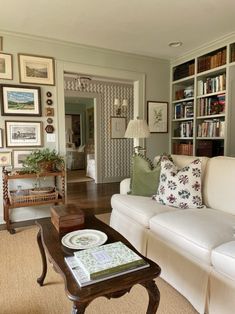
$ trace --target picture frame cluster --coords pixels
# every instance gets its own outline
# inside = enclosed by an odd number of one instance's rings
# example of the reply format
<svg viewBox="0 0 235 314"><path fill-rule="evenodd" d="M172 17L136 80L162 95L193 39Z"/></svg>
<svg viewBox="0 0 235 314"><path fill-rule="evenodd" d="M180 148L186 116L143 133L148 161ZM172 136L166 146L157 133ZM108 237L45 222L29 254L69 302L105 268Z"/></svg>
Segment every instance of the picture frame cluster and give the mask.
<svg viewBox="0 0 235 314"><path fill-rule="evenodd" d="M12 120L6 118L4 127L0 128L0 148L4 148L4 138L6 147L10 151L0 150L0 167L4 167L13 165L13 168L18 169L22 168L24 159L33 151L33 148L38 148L43 146L43 122L33 118L42 117L42 112L41 85L46 85L55 86L55 63L54 58L50 57L28 54L18 53L19 85L7 84L6 82L0 83L0 95L1 115L15 118ZM0 80L13 80L13 54L3 52L3 37L0 36ZM49 90L46 94L47 98L46 105L52 106L53 102L51 98L52 94ZM48 133L53 133L54 127L50 124L54 121L50 117L50 123L45 130ZM45 111L45 116L54 116L54 108L47 108L49 112ZM16 118L21 117L22 119Z"/></svg>

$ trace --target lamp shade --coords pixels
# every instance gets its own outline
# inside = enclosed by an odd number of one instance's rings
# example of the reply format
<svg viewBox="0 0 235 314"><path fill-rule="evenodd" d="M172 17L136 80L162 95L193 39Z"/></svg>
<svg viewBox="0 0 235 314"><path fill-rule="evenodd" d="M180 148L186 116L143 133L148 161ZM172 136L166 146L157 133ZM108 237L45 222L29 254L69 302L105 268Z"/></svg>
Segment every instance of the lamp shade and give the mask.
<svg viewBox="0 0 235 314"><path fill-rule="evenodd" d="M136 118L138 119L132 120L130 120L125 133L125 138L145 138L149 137L150 133L149 128L145 120Z"/></svg>

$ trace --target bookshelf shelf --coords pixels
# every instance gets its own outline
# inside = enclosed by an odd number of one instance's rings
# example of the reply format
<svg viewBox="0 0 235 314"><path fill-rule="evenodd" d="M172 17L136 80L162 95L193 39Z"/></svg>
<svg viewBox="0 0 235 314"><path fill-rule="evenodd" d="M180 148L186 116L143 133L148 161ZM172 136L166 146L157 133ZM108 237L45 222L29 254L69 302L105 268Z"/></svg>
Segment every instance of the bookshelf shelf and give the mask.
<svg viewBox="0 0 235 314"><path fill-rule="evenodd" d="M233 139L235 138L235 40L235 36L231 36L232 40L227 39L223 42L214 44L214 49L204 49L202 54L191 54L191 58L187 62L182 57L183 63L179 64L179 59L172 63L171 100L171 104L170 108L171 112L171 123L170 134L171 138L170 151L171 153L195 155L200 156L209 156L209 157L221 155L235 156L235 147ZM186 134L185 138L182 134ZM186 136L189 134L193 136Z"/></svg>

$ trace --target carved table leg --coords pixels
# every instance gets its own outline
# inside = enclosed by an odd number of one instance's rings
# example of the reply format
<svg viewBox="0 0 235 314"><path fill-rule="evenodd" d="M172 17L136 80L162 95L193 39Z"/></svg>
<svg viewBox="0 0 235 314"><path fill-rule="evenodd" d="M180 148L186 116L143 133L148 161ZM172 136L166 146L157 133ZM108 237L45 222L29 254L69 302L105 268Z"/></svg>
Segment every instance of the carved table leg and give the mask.
<svg viewBox="0 0 235 314"><path fill-rule="evenodd" d="M159 305L160 299L160 293L158 288L154 280L153 280L146 282L140 284L145 287L148 293L149 297L149 302L146 314L151 314L156 313Z"/></svg>
<svg viewBox="0 0 235 314"><path fill-rule="evenodd" d="M42 242L41 235L41 231L40 229L37 235L37 241L41 255L42 260L42 264L43 268L41 276L37 279L37 283L38 282L40 286L42 286L45 278L46 277L47 269L47 262L44 248Z"/></svg>
<svg viewBox="0 0 235 314"><path fill-rule="evenodd" d="M73 307L71 313L72 314L84 314L87 306L88 306L90 302L83 303L75 302L73 303Z"/></svg>

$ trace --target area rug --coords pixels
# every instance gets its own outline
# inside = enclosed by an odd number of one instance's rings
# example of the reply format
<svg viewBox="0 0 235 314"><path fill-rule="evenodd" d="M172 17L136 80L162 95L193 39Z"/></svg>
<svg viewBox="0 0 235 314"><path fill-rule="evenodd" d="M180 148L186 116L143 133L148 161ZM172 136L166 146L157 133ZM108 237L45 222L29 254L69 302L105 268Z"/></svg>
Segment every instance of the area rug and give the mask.
<svg viewBox="0 0 235 314"><path fill-rule="evenodd" d="M91 178L87 176L86 175L86 174L84 170L71 170L73 171L67 170L67 183L71 183L84 182L94 181L95 180Z"/></svg>
<svg viewBox="0 0 235 314"><path fill-rule="evenodd" d="M41 273L41 258L37 244L36 239L38 228L35 226L24 228L18 228L16 234L11 235L6 231L0 231L0 292L0 314L70 314L72 304L65 294L63 281L61 276L55 272L49 264L47 275L45 281L45 286L41 287L37 284L36 279ZM148 298L146 290L141 285L137 285L132 288L130 292L121 298L108 300L103 297L98 298L91 303L86 310L86 314L139 314L146 313ZM159 277L156 281L161 293L161 299L159 308L157 313L162 314L195 314L197 313L192 307L189 302ZM100 215L101 220L108 222L109 218L108 214Z"/></svg>

